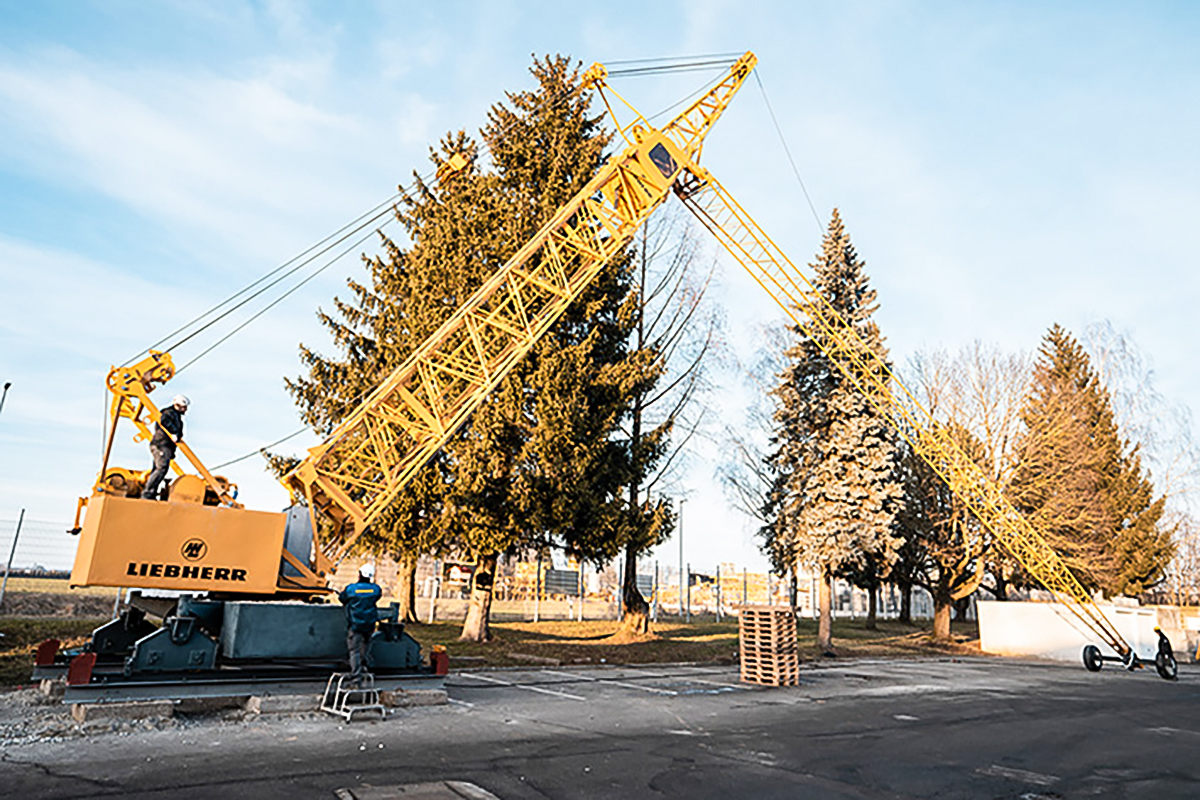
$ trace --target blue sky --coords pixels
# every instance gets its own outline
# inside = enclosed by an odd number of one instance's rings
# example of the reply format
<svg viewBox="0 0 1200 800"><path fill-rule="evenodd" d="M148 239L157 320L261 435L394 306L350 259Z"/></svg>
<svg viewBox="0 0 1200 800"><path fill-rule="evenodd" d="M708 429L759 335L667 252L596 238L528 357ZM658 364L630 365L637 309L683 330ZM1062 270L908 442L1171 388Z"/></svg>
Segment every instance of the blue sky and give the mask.
<svg viewBox="0 0 1200 800"><path fill-rule="evenodd" d="M14 382L0 418L0 518L67 519L99 466L105 371L385 198L427 164L426 149L448 130L477 128L503 91L528 87L530 54L566 53L584 62L755 50L764 86L821 217L838 206L880 295L880 323L898 362L921 348L956 348L979 338L1011 350L1032 348L1055 321L1075 331L1102 319L1127 332L1155 364L1157 386L1171 402L1200 407L1195 255L1200 203L1200 12L1194 4L671 2L572 7L561 3L379 3L7 2L0 4L0 381ZM298 425L281 377L298 373L296 344L324 341L313 316L360 267L348 257L171 384L193 398L187 437L209 463L220 464L292 432ZM787 164L757 86L749 83L709 139L704 161L798 263L810 260L820 234ZM749 523L732 511L710 474L715 454L701 450L689 478L688 554L697 565L756 558ZM730 265L720 291L736 353L749 359L762 321L777 318L769 300ZM623 79L616 88L647 113L666 107L704 82L704 74ZM228 470L251 508L278 508L283 494L252 459ZM113 461L134 466L148 459L125 435ZM732 420L746 396L733 390L717 399Z"/></svg>

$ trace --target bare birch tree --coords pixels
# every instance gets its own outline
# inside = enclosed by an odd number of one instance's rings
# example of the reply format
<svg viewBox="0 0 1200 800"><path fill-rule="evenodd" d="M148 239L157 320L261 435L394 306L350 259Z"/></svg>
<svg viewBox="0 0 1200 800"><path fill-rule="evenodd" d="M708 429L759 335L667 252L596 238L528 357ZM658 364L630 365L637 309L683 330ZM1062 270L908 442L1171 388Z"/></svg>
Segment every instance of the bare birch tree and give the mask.
<svg viewBox="0 0 1200 800"><path fill-rule="evenodd" d="M713 282L715 262L702 266L699 240L688 216L677 206L662 209L644 225L638 235L634 269L633 325L628 350L640 356L640 377L628 387L628 412L620 434L625 438L628 467L624 516L621 527L624 564L621 600L626 634L638 636L650 633L649 605L637 586L637 557L663 541L674 529L674 514L668 497L686 463L691 442L704 425L707 411L702 398L710 388L709 365L720 344L721 317L709 294Z"/></svg>

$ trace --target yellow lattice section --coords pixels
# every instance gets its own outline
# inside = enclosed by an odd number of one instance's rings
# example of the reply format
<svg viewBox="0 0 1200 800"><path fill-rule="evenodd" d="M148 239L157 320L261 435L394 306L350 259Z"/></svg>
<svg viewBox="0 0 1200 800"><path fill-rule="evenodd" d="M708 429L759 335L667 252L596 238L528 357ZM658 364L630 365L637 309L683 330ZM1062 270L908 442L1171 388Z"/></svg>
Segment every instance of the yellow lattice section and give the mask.
<svg viewBox="0 0 1200 800"><path fill-rule="evenodd" d="M1052 548L1020 512L1015 509L996 484L932 418L887 366L863 341L854 327L844 320L726 190L705 169L690 163L676 189L685 204L784 310L794 322L816 342L835 365L894 426L1009 553L1058 600L1070 608L1094 634L1124 657L1131 649Z"/></svg>
<svg viewBox="0 0 1200 800"><path fill-rule="evenodd" d="M635 124L621 131L632 143L605 167L488 281L309 456L284 481L294 495L304 498L314 513L320 546L315 554L317 572L325 572L345 554L354 541L462 425L488 394L527 353L612 258L624 250L640 225L667 196L678 173L749 73L746 57L732 68L729 76L661 131Z"/></svg>

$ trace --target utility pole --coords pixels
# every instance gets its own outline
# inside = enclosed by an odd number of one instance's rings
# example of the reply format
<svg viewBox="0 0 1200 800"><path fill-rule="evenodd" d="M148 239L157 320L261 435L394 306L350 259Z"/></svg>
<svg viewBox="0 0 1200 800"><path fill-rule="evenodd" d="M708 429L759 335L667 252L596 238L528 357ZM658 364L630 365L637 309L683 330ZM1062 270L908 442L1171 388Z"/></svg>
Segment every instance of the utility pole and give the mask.
<svg viewBox="0 0 1200 800"><path fill-rule="evenodd" d="M685 577L684 544L683 538L684 532L684 507L686 499L680 500L679 515L679 614L682 619L685 615L685 581L688 579ZM688 609L688 620L690 623L690 609Z"/></svg>
<svg viewBox="0 0 1200 800"><path fill-rule="evenodd" d="M0 606L2 606L11 567L14 557L24 517L25 509L21 509L19 518L14 535L9 557L5 569L3 582L0 586Z"/></svg>

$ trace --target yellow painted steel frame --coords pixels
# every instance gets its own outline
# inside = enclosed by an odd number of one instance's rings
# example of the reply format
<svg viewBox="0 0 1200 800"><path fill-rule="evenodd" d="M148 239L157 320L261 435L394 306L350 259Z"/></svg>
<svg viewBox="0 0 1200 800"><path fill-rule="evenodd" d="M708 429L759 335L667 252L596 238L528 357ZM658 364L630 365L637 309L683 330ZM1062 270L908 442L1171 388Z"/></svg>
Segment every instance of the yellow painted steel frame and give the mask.
<svg viewBox="0 0 1200 800"><path fill-rule="evenodd" d="M639 226L667 196L683 162L692 160L699 152L703 138L745 80L756 59L747 53L721 82L658 132L639 115L620 131L630 145L601 168L595 177L501 268L342 424L283 481L295 497L307 503L318 536L315 570L324 575L346 555L356 539L463 424L488 394L511 370L613 257L623 252ZM602 80L602 66L589 70L588 81Z"/></svg>
<svg viewBox="0 0 1200 800"><path fill-rule="evenodd" d="M284 548L286 514L246 510L230 496L230 483L212 474L184 441L176 445L200 475L189 475L173 460L171 467L178 476L168 503L129 497L108 482L114 477L126 477L125 485L141 472L109 467L109 457L121 419L129 419L138 431L134 441L148 441L162 413L149 394L174 376L175 370L169 354L152 350L146 358L132 366L111 368L106 383L113 396L104 458L91 498L80 498L74 530L81 536L70 581L77 586L135 586L182 591L202 590L254 595L286 593L308 594L327 590L327 583ZM206 487L218 497L218 506L203 505ZM299 575L284 576L282 562L294 565Z"/></svg>
<svg viewBox="0 0 1200 800"><path fill-rule="evenodd" d="M111 368L107 380L107 387L112 394L109 434L106 446L104 461L94 491L103 492L109 456L120 418L130 419L139 432L134 441L150 440L152 433L150 426L158 422L161 416L160 408L150 399L150 393L156 385L164 384L174 376L173 361L168 353L151 351L146 358L132 366ZM209 471L186 443L181 441L176 445L216 495L221 504L229 507L241 508L229 494L227 485L223 485ZM172 469L178 475L184 475L184 470L172 460Z"/></svg>
<svg viewBox="0 0 1200 800"><path fill-rule="evenodd" d="M700 221L749 272L806 334L812 337L834 365L902 435L996 539L1040 583L1073 613L1091 632L1125 658L1132 650L1050 545L1004 495L1001 489L957 444L887 366L865 343L857 330L836 311L717 180L703 168L691 162L675 191Z"/></svg>

